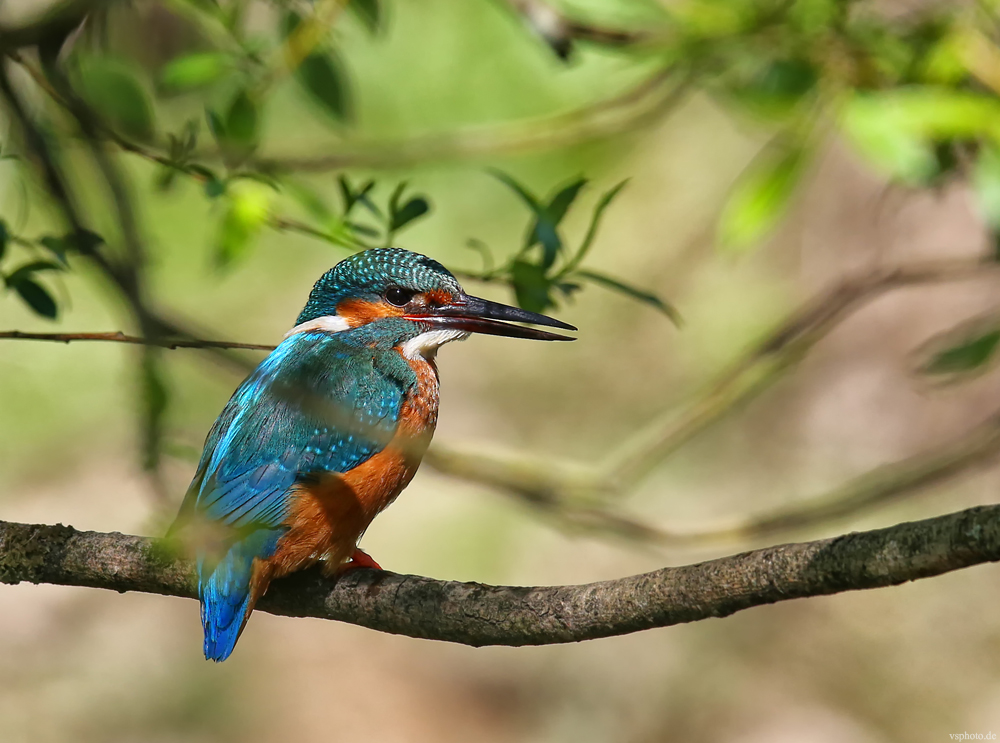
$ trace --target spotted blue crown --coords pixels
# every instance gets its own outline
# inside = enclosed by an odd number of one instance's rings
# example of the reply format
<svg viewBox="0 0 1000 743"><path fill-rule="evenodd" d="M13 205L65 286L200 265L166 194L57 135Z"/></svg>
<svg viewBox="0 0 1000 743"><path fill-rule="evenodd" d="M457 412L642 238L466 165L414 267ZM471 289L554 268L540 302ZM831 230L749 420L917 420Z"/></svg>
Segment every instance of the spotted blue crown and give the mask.
<svg viewBox="0 0 1000 743"><path fill-rule="evenodd" d="M315 284L307 302L296 323L300 324L320 317L336 314L338 304L346 298L356 298L376 300L391 286L398 286L418 292L443 290L453 294L461 293L462 289L455 277L440 263L426 256L399 248L385 248L365 251L346 258L324 274Z"/></svg>

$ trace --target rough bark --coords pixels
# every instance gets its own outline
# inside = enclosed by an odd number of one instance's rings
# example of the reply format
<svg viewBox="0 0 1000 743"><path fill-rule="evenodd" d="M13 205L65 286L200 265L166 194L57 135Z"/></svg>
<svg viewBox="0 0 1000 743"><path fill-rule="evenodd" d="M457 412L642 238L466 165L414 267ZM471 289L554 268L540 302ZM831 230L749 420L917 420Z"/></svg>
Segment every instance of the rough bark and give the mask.
<svg viewBox="0 0 1000 743"><path fill-rule="evenodd" d="M751 607L799 598L894 585L1000 559L1000 506L986 506L916 522L810 542L781 545L681 567L670 567L641 575L584 585L545 587L515 587L453 582L360 569L332 581L313 569L274 584L258 608L273 614L333 619L392 633L477 646L492 645L522 646L574 642L729 615ZM163 541L114 533L82 532L69 527L0 522L0 583L32 582L95 587L125 592L136 591L191 598L196 594L190 562L171 555Z"/></svg>

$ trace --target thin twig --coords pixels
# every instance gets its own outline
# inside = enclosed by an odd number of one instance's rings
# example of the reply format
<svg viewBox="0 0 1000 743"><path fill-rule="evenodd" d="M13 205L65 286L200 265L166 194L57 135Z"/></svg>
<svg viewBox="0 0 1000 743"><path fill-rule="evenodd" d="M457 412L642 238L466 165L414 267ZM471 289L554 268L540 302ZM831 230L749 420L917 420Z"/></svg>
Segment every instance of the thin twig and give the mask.
<svg viewBox="0 0 1000 743"><path fill-rule="evenodd" d="M234 349L264 351L274 350L274 345L255 344L221 341L212 341L196 339L174 339L162 336L152 340L143 337L127 335L121 332L73 333L28 333L17 331L2 331L0 335L0 339L30 340L66 343L84 341L116 342L139 345L149 345L169 349L189 348L202 349Z"/></svg>

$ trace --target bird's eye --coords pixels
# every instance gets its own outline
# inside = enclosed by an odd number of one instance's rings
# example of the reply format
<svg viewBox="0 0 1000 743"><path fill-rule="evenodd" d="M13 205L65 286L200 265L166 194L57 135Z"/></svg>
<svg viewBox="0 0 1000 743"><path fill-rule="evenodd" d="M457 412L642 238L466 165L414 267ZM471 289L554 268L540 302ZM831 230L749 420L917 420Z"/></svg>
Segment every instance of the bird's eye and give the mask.
<svg viewBox="0 0 1000 743"><path fill-rule="evenodd" d="M394 306L401 307L407 304L413 297L416 292L396 286L386 289L384 296L387 302Z"/></svg>

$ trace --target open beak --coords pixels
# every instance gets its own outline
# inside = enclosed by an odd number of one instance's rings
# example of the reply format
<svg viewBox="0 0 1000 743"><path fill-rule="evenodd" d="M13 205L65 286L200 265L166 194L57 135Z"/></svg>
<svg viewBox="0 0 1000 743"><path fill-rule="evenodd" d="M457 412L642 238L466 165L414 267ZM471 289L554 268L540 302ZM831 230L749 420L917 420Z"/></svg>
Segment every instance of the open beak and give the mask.
<svg viewBox="0 0 1000 743"><path fill-rule="evenodd" d="M459 295L451 304L427 309L427 314L406 315L408 319L421 321L442 329L453 329L471 332L528 339L570 341L575 338L510 323L529 323L576 331L576 327L544 315L526 311L518 308L467 295Z"/></svg>

